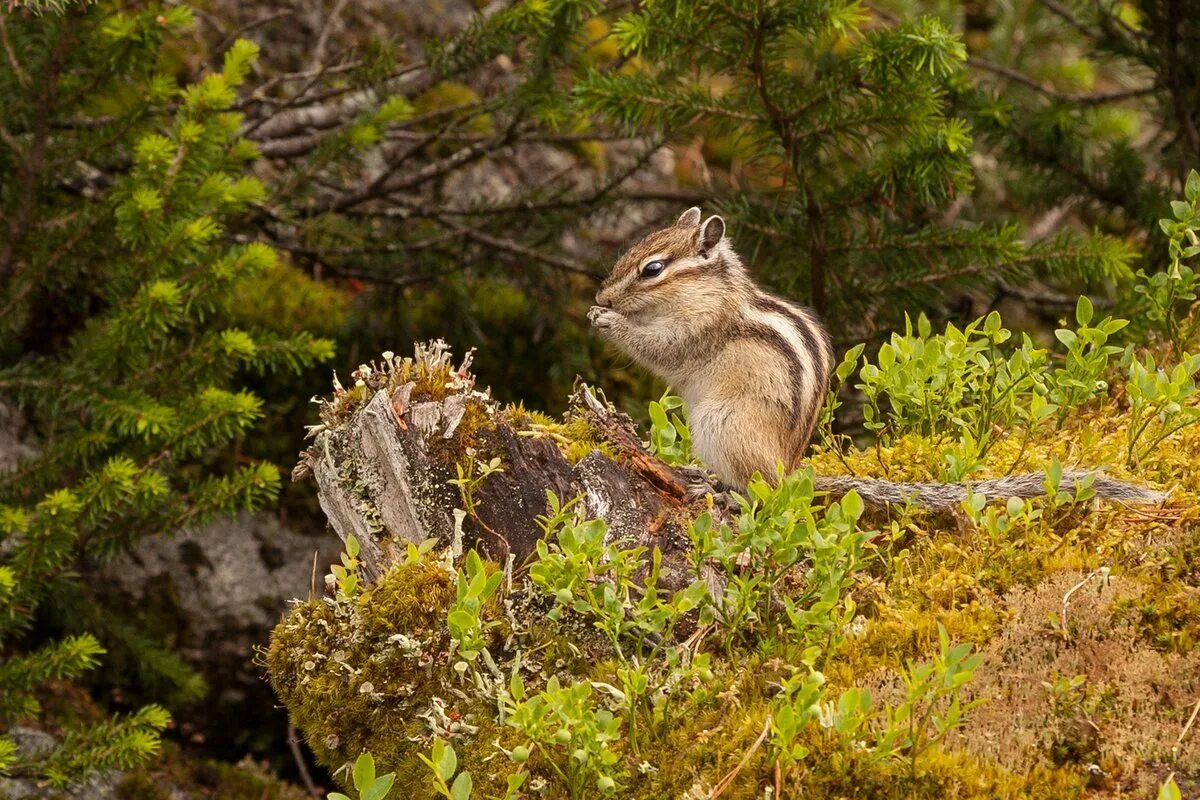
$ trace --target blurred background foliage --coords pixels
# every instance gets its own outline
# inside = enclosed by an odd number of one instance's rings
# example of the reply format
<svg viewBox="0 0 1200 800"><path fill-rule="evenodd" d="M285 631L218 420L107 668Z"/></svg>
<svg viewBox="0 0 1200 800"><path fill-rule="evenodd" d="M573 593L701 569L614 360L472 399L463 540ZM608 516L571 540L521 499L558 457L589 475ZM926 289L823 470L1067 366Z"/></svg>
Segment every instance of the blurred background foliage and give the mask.
<svg viewBox="0 0 1200 800"><path fill-rule="evenodd" d="M1184 0L790 0L683 2L306 0L162 2L7 0L0 10L0 398L19 440L0 487L0 601L12 606L0 628L5 658L70 655L39 673L45 680L86 679L102 643L108 659L89 684L99 705L135 715L117 720L135 761L164 723L143 702L193 714L206 677L175 653L170 621L151 631L132 626L96 586L114 556L214 513L260 506L286 511L297 526L321 526L311 494L279 487L312 414L307 398L374 355L432 337L478 349L478 373L499 398L557 412L579 374L639 415L662 388L589 335L585 315L598 282L623 247L693 204L725 215L734 240L762 283L822 312L840 349L883 337L909 314L959 322L999 308L1010 325L1046 338L1084 291L1101 307L1133 308L1132 272L1165 268L1163 249L1146 243L1200 155L1200 19ZM279 760L285 752L277 716L258 733L210 724L202 740L223 756L243 747ZM94 766L83 743L51 764L65 780ZM99 505L85 523L62 523L63 490ZM0 750L0 766L46 775L46 761L24 763ZM0 703L0 718L38 717L36 706ZM9 689L33 698L45 683L30 679ZM49 548L22 562L35 530ZM242 252L258 254L236 275L225 274ZM124 481L116 499L104 499L105 480ZM223 478L227 491L206 499L202 489Z"/></svg>

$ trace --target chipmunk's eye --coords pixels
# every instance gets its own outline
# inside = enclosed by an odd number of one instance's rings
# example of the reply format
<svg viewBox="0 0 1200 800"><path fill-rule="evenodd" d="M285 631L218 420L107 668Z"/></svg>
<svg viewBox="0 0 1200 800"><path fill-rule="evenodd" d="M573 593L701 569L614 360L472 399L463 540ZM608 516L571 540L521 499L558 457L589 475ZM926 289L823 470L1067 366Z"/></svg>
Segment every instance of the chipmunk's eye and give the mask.
<svg viewBox="0 0 1200 800"><path fill-rule="evenodd" d="M641 278L651 278L661 274L665 267L665 262L661 260L656 260L647 263L642 266L640 274Z"/></svg>

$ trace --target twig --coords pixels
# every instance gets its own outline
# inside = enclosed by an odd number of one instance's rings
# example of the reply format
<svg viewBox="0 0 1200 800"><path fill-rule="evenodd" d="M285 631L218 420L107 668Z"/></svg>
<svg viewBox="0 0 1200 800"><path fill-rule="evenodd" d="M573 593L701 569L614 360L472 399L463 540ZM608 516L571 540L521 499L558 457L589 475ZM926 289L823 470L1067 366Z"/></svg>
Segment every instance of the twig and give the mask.
<svg viewBox="0 0 1200 800"><path fill-rule="evenodd" d="M297 730L293 724L289 722L287 740L299 773L308 793L314 798L320 799L325 795L314 782L306 763L301 749Z"/></svg>
<svg viewBox="0 0 1200 800"><path fill-rule="evenodd" d="M1158 90L1157 84L1135 88L1076 95L1061 93L1052 87L1033 78L1018 70L978 57L969 57L967 61L968 65L996 74L1016 82L1057 101L1087 105L1096 105L1148 95Z"/></svg>
<svg viewBox="0 0 1200 800"><path fill-rule="evenodd" d="M209 62L214 63L234 41L246 33L271 22L295 14L293 9L284 9L266 15L251 21L228 33L223 38L211 51Z"/></svg>
<svg viewBox="0 0 1200 800"><path fill-rule="evenodd" d="M708 800L715 800L722 795L741 771L748 763L751 757L765 740L769 732L772 719L769 713L765 720L763 729L759 736L743 756L739 762L716 786L710 794Z"/></svg>
<svg viewBox="0 0 1200 800"><path fill-rule="evenodd" d="M577 262L560 256L543 253L507 238L492 235L450 220L436 220L441 224L467 238L482 244L536 261L561 270L585 276L597 281L602 279L603 275L585 267Z"/></svg>
<svg viewBox="0 0 1200 800"><path fill-rule="evenodd" d="M1100 38L1102 34L1100 30L1091 26L1075 15L1072 11L1057 0L1041 0L1041 4L1053 13L1086 35L1093 38Z"/></svg>
<svg viewBox="0 0 1200 800"><path fill-rule="evenodd" d="M681 501L686 501L688 494L687 485L678 474L664 463L650 455L633 432L628 418L619 416L601 401L587 384L580 382L572 401L582 405L586 415L598 428L602 436L622 451L629 460L629 466L662 493Z"/></svg>
<svg viewBox="0 0 1200 800"><path fill-rule="evenodd" d="M1069 604L1071 596L1077 591L1085 586L1095 577L1105 572L1107 568L1102 567L1091 572L1066 592L1062 601L1060 620L1062 630L1065 636L1068 635L1067 628Z"/></svg>
<svg viewBox="0 0 1200 800"><path fill-rule="evenodd" d="M1186 736L1200 714L1200 698L1198 698L1196 703L1188 720L1180 734L1172 750L1173 756L1178 757L1179 751Z"/></svg>
<svg viewBox="0 0 1200 800"><path fill-rule="evenodd" d="M0 14L0 40L3 44L4 50L10 65L19 82L23 87L28 88L31 84L31 79L28 73L24 69L16 55L15 50L10 39L4 17Z"/></svg>
<svg viewBox="0 0 1200 800"><path fill-rule="evenodd" d="M325 53L329 36L331 29L343 10L347 3L347 0L338 0L326 19L321 29L318 39L314 48L314 52L312 65L315 68L323 63L325 59Z"/></svg>

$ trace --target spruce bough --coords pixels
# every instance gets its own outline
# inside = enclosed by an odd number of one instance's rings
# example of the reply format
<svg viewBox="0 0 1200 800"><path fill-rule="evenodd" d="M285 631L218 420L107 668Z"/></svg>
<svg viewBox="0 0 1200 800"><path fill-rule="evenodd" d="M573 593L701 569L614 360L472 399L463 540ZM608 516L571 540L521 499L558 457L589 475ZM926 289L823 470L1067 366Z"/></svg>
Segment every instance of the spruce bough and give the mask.
<svg viewBox="0 0 1200 800"><path fill-rule="evenodd" d="M160 695L176 700L196 699L204 684L176 655L155 642L121 642L135 628L112 621L81 576L145 536L168 534L225 513L264 506L276 498L281 480L276 466L232 459L233 448L264 418L263 402L241 386L247 373L301 368L332 356L332 343L301 333L285 337L240 327L230 303L247 282L276 264L275 251L258 243L230 246L223 223L266 195L262 185L243 171L257 150L237 136L241 116L228 111L258 52L253 44L238 40L225 55L223 68L178 91L154 66L163 34L191 23L186 9L120 12L106 5L68 8L57 14L14 13L6 20L16 59L30 71L0 78L0 89L17 97L0 115L6 138L0 164L13 166L18 191L0 192L6 219L15 220L0 265L0 298L13 313L5 320L6 353L18 339L35 336L43 293L88 301L72 308L74 332L65 342L42 342L35 355L0 371L0 395L18 403L40 435L40 452L0 477L0 775L28 777L61 788L95 771L136 766L155 753L170 714L155 704L93 723L68 727L49 754L21 754L7 731L23 722L45 718L38 694L57 682L76 679L99 664L106 648L127 646L159 670ZM130 161L112 186L90 186L84 198L69 185L91 157ZM93 68L97 96L79 95L73 50L90 46L124 56ZM87 125L52 132L63 119L93 115L98 104L116 111L100 124L111 139L104 151ZM99 628L79 631L81 619Z"/></svg>

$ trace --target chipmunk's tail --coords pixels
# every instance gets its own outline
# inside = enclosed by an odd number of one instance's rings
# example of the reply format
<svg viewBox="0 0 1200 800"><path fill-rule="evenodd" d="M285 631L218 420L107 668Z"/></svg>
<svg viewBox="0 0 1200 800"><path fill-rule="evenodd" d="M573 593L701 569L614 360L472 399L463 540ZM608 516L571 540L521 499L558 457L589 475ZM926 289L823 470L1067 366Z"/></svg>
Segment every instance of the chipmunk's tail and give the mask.
<svg viewBox="0 0 1200 800"><path fill-rule="evenodd" d="M854 489L867 504L884 505L912 503L925 508L944 509L956 506L967 497L968 489L989 498L1027 498L1040 497L1046 494L1044 473L1028 473L993 479L960 483L899 483L881 479L826 476L816 476L815 489L841 495ZM1144 504L1160 503L1166 499L1166 493L1110 477L1097 470L1064 471L1060 485L1061 490L1072 491L1085 479L1091 476L1091 487L1099 498L1127 503Z"/></svg>

